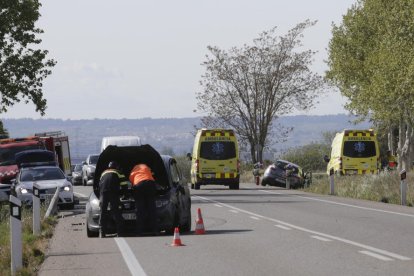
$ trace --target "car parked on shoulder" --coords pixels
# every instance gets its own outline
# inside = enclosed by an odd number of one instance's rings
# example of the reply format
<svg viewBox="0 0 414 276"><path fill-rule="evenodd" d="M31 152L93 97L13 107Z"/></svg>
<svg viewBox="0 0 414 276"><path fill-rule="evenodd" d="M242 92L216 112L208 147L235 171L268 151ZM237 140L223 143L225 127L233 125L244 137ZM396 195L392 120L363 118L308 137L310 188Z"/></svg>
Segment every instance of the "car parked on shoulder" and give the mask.
<svg viewBox="0 0 414 276"><path fill-rule="evenodd" d="M19 172L15 180L12 181L11 189L11 193L22 201L23 204L30 206L32 205L33 188L34 182L39 188L39 195L41 202L51 198L55 193L56 189L59 189L59 196L58 205L71 209L74 207L74 196L72 183L70 181L65 175L63 171L59 168L54 160L55 156L53 152L45 150L31 150L22 152L16 155L16 162L19 168Z"/></svg>
<svg viewBox="0 0 414 276"><path fill-rule="evenodd" d="M285 160L277 160L276 162L268 166L265 171L260 185L264 186L268 185L275 186L286 187L286 180L288 174L290 178L290 188L299 188L304 186L305 182L305 177L302 168L296 164Z"/></svg>
<svg viewBox="0 0 414 276"><path fill-rule="evenodd" d="M173 157L165 155L161 155L153 148L149 145L120 147L109 145L101 154L98 161L95 172L93 186L93 191L90 195L86 205L86 228L88 237L99 237L100 204L99 197L99 182L101 175L108 165L110 161L116 161L120 166L123 173L128 177L130 172L135 165L139 163L145 163L151 168L157 185L156 210L159 231L173 232L175 226L179 226L182 232L190 231L191 227L191 206L190 191L177 165L176 161ZM136 219L135 204L130 183L128 189L120 199L123 219L125 219L126 232L134 233L136 228ZM115 233L116 229L114 222L110 220L107 226L109 230L108 234Z"/></svg>
<svg viewBox="0 0 414 276"><path fill-rule="evenodd" d="M73 185L82 185L82 164L76 164L74 166L71 176L72 174L72 181Z"/></svg>
<svg viewBox="0 0 414 276"><path fill-rule="evenodd" d="M84 186L88 185L92 185L96 167L96 166L99 156L99 154L91 154L87 157L86 161L82 162L82 182Z"/></svg>

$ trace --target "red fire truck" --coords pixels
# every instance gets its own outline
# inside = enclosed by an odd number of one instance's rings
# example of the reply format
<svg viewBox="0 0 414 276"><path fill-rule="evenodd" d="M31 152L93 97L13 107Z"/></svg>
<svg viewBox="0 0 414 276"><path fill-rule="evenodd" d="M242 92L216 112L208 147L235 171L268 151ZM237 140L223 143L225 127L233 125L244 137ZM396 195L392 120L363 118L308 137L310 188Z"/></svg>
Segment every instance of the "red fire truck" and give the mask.
<svg viewBox="0 0 414 276"><path fill-rule="evenodd" d="M14 159L16 153L26 150L35 149L46 149L55 153L57 162L58 162L59 166L65 173L67 175L71 173L71 163L68 137L61 131L52 132L37 133L33 136L21 138L0 139L0 183L5 184L10 184L11 180L17 176L18 169Z"/></svg>

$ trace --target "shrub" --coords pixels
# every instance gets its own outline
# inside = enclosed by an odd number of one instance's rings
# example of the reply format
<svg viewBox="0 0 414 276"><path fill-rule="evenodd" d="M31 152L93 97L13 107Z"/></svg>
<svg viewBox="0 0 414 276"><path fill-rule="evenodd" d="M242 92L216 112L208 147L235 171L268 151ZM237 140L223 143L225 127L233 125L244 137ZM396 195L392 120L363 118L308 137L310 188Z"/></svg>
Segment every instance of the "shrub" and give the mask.
<svg viewBox="0 0 414 276"><path fill-rule="evenodd" d="M307 145L299 147L289 149L286 153L279 157L280 158L291 162L296 164L302 167L304 171L326 171L327 163L323 160L323 156L329 154L330 148L327 144L312 143Z"/></svg>

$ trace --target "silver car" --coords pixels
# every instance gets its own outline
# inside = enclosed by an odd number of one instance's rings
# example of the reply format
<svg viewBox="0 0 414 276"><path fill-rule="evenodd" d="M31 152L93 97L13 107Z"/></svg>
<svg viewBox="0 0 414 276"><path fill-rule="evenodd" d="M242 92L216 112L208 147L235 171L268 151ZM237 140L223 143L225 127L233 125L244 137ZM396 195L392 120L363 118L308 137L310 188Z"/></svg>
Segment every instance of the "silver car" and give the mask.
<svg viewBox="0 0 414 276"><path fill-rule="evenodd" d="M21 167L16 179L12 185L12 193L20 199L25 205L32 205L33 185L35 182L39 187L39 193L41 201L45 201L47 198L51 198L57 189L59 189L59 198L58 205L73 209L74 205L74 196L72 183L67 178L61 169L56 166L36 166L32 167Z"/></svg>

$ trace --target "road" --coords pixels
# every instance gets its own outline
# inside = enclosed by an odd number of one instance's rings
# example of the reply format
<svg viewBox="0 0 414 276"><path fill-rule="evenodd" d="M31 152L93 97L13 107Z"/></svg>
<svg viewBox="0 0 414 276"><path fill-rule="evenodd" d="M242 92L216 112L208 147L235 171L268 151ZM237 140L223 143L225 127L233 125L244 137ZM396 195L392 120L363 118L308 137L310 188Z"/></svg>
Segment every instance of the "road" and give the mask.
<svg viewBox="0 0 414 276"><path fill-rule="evenodd" d="M91 187L76 187L76 195L80 198L80 203L75 210L62 212L45 261L39 275L223 275L413 275L414 267L414 208L386 204L305 193L299 191L270 187L265 188L251 184L242 184L240 190L231 190L218 186L202 186L201 190L192 190L192 201L193 231L198 207L202 211L206 235L181 234L181 241L186 245L182 247L171 247L172 236L111 238L103 239L86 237L84 207L85 197L91 192Z"/></svg>

